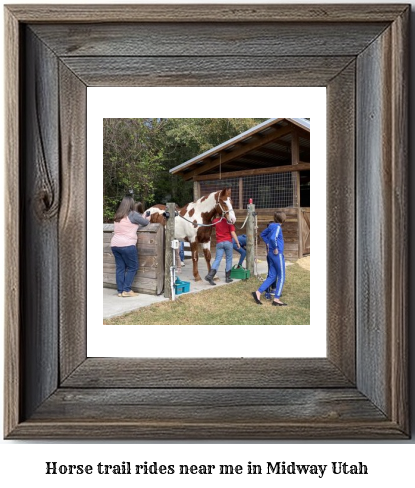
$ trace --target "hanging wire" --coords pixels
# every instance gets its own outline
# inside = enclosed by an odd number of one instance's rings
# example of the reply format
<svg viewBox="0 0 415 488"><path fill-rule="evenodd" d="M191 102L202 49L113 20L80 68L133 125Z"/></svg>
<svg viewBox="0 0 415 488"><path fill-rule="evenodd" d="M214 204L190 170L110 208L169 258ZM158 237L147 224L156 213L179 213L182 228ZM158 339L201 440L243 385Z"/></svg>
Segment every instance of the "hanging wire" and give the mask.
<svg viewBox="0 0 415 488"><path fill-rule="evenodd" d="M219 173L219 180L221 180L221 151L220 153L220 158Z"/></svg>

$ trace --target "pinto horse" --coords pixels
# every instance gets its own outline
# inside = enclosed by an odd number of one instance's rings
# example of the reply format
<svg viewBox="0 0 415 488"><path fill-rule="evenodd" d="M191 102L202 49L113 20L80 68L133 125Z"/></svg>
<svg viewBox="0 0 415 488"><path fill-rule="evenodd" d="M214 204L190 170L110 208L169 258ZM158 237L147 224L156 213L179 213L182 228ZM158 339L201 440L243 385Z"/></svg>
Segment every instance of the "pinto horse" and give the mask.
<svg viewBox="0 0 415 488"><path fill-rule="evenodd" d="M193 273L195 281L201 280L198 270L198 244L202 244L203 251L209 273L211 268L210 260L211 262L210 242L213 225L212 222L215 217L226 218L230 223L234 224L236 219L231 200L231 188L224 188L224 189L202 197L197 200L177 209L178 214L175 218L175 238L181 240L189 242L191 247L192 260L193 264ZM155 205L149 209L151 217L150 222L165 224L165 218L164 214L166 207L163 205Z"/></svg>

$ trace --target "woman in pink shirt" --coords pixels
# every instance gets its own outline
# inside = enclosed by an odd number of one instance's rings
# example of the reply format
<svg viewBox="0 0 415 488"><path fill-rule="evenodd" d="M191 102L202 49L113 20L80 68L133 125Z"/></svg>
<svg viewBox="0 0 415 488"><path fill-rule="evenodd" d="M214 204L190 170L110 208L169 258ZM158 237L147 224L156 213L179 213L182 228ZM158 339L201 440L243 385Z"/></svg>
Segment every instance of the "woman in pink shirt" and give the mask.
<svg viewBox="0 0 415 488"><path fill-rule="evenodd" d="M145 218L134 210L134 199L129 195L123 198L118 208L114 217L114 234L111 241L111 249L115 258L116 266L116 279L118 294L119 297L128 297L137 296L138 294L132 291L131 287L139 266L137 248L137 231L139 225L144 226L148 225L150 217Z"/></svg>

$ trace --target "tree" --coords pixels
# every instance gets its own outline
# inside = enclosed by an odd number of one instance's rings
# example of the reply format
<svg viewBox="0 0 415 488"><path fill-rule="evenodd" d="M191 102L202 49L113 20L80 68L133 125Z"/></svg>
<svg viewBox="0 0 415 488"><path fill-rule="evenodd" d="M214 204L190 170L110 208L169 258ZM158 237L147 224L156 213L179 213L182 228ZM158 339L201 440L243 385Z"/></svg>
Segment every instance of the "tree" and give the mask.
<svg viewBox="0 0 415 488"><path fill-rule="evenodd" d="M103 137L104 141L104 220L111 220L119 202L126 192L133 190L135 198L141 200L147 207L157 203L174 202L181 206L193 200L193 182L185 182L179 177L170 174L169 170L268 119L238 119L218 118L214 119L202 118L189 119L185 118L158 119L147 118L145 119L104 119Z"/></svg>
<svg viewBox="0 0 415 488"><path fill-rule="evenodd" d="M104 179L104 219L111 219L119 202L128 191L133 191L135 198L148 202L153 200L157 181L164 168L163 163L164 157L163 148L163 122L158 119L104 119L103 128L103 157Z"/></svg>
<svg viewBox="0 0 415 488"><path fill-rule="evenodd" d="M170 174L168 170L177 166L261 123L268 119L238 118L212 118L171 118L166 120L166 124L164 128L166 136L165 159L164 164L166 171L161 176L156 193L159 201L164 203L167 197L181 206L193 200L193 182L185 182L179 177Z"/></svg>

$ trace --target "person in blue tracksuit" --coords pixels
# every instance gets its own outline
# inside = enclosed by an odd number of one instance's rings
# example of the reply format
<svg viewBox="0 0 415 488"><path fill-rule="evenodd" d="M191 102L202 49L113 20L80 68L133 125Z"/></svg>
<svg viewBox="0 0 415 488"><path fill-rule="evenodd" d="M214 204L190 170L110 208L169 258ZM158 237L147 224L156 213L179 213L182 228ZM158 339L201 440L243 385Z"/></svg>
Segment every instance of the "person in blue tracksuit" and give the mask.
<svg viewBox="0 0 415 488"><path fill-rule="evenodd" d="M239 249L234 238L232 239L233 249L238 252L240 256L238 264L238 268L241 267L246 256L246 248L247 240L246 235L241 235L237 237L240 245Z"/></svg>
<svg viewBox="0 0 415 488"><path fill-rule="evenodd" d="M267 246L268 252L267 256L269 264L269 272L266 279L256 292L252 292L252 296L257 304L262 305L260 298L262 293L276 281L277 286L276 287L274 299L272 303L273 306L283 306L288 305L280 300L285 280L284 238L283 240L282 225L286 219L285 213L281 212L275 212L274 217L274 223L270 224L261 234L261 237Z"/></svg>
<svg viewBox="0 0 415 488"><path fill-rule="evenodd" d="M274 282L266 289L265 294L266 299L271 299L271 295L275 295L276 283L277 282ZM268 255L268 244L266 244L267 254L266 258L267 260L268 270L267 277L268 279L270 267L270 259ZM267 225L268 228L269 226L269 225L274 223L274 221L270 221Z"/></svg>

